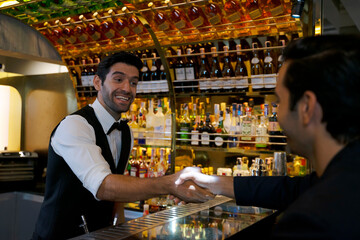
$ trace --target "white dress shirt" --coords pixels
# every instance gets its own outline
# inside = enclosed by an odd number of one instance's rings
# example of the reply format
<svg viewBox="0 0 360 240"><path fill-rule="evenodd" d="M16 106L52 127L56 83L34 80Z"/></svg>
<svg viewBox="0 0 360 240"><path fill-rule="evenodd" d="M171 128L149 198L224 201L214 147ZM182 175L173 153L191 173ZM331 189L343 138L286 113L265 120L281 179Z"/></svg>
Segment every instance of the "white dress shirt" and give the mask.
<svg viewBox="0 0 360 240"><path fill-rule="evenodd" d="M64 159L74 173L83 184L83 186L91 192L94 196L96 198L97 191L105 177L111 173L110 167L102 155L100 147L96 145L96 139L95 132L92 126L88 123L86 119L79 115L69 115L60 123L51 140L51 145L56 153ZM115 121L115 120L100 103L97 99L91 106L94 110L95 114L101 125L105 133L105 135ZM116 167L120 156L121 146L121 132L117 130L113 130L107 137L115 164ZM131 150L134 143L132 131L131 131ZM127 159L121 161L127 161Z"/></svg>

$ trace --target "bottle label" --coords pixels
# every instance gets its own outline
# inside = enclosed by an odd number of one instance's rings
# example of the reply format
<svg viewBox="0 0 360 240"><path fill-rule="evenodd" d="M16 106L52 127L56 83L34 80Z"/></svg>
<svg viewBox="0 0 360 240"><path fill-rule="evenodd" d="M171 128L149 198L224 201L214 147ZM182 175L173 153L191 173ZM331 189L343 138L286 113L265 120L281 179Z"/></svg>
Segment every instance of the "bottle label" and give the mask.
<svg viewBox="0 0 360 240"><path fill-rule="evenodd" d="M98 32L95 32L95 33L91 35L91 38L95 41L99 40L101 36L102 35Z"/></svg>
<svg viewBox="0 0 360 240"><path fill-rule="evenodd" d="M247 88L249 84L248 82L248 78L246 77L242 77L237 80L236 81L236 88L240 89L245 88Z"/></svg>
<svg viewBox="0 0 360 240"><path fill-rule="evenodd" d="M136 177L137 169L136 167L131 167L130 176Z"/></svg>
<svg viewBox="0 0 360 240"><path fill-rule="evenodd" d="M198 27L203 25L204 23L204 21L203 16L202 18L201 16L191 21L191 23L194 27Z"/></svg>
<svg viewBox="0 0 360 240"><path fill-rule="evenodd" d="M264 80L265 88L275 88L276 86L276 74L265 74L264 76Z"/></svg>
<svg viewBox="0 0 360 240"><path fill-rule="evenodd" d="M264 86L264 81L263 76L261 73L260 75L256 75L252 76L251 80L252 88L255 89L263 88Z"/></svg>
<svg viewBox="0 0 360 240"><path fill-rule="evenodd" d="M145 178L146 176L146 168L140 168L139 171L139 177L141 178Z"/></svg>
<svg viewBox="0 0 360 240"><path fill-rule="evenodd" d="M88 40L88 36L86 34L82 34L78 37L81 42L84 42Z"/></svg>
<svg viewBox="0 0 360 240"><path fill-rule="evenodd" d="M208 87L208 81L204 79L206 78L202 78L199 82L199 86L200 90L206 90Z"/></svg>
<svg viewBox="0 0 360 240"><path fill-rule="evenodd" d="M192 134L191 137L191 145L199 145L199 134ZM196 130L192 130L191 133L198 133L200 132Z"/></svg>
<svg viewBox="0 0 360 240"><path fill-rule="evenodd" d="M242 135L241 140L246 141L251 141L251 137L246 137L247 135L251 135L251 122L249 121L243 121L242 130L242 132L241 132L243 136Z"/></svg>
<svg viewBox="0 0 360 240"><path fill-rule="evenodd" d="M186 67L185 70L186 74L186 78L187 80L191 80L195 79L195 72L193 67Z"/></svg>
<svg viewBox="0 0 360 240"><path fill-rule="evenodd" d="M277 131L281 131L281 130L280 126L278 122L269 122L268 129L269 131L273 131L273 132Z"/></svg>
<svg viewBox="0 0 360 240"><path fill-rule="evenodd" d="M181 20L179 21L174 24L176 28L181 29L182 29L186 26L186 22L183 20Z"/></svg>
<svg viewBox="0 0 360 240"><path fill-rule="evenodd" d="M255 19L261 16L261 11L258 9L255 10L250 12L249 11L249 15L251 19Z"/></svg>
<svg viewBox="0 0 360 240"><path fill-rule="evenodd" d="M135 26L137 27L133 28L133 32L136 34L138 34L142 33L143 30L141 26Z"/></svg>
<svg viewBox="0 0 360 240"><path fill-rule="evenodd" d="M210 141L210 134L209 136L208 132L203 132L201 135L201 144L204 145L208 145L210 144L209 139Z"/></svg>
<svg viewBox="0 0 360 240"><path fill-rule="evenodd" d="M57 43L61 45L65 44L65 38L61 37L57 39Z"/></svg>
<svg viewBox="0 0 360 240"><path fill-rule="evenodd" d="M129 31L130 32L128 27L123 28L120 32L119 30L119 34L125 37L129 35Z"/></svg>
<svg viewBox="0 0 360 240"><path fill-rule="evenodd" d="M165 31L169 29L170 26L169 25L167 22L165 22L163 23L159 25L158 24L158 29L161 31Z"/></svg>
<svg viewBox="0 0 360 240"><path fill-rule="evenodd" d="M67 39L69 43L74 44L76 41L76 37L75 36L71 36Z"/></svg>
<svg viewBox="0 0 360 240"><path fill-rule="evenodd" d="M215 137L214 141L215 139L215 145L219 147L221 147L223 145L224 141L224 139L222 137L218 136L216 137Z"/></svg>
<svg viewBox="0 0 360 240"><path fill-rule="evenodd" d="M220 23L221 22L221 18L219 14L216 14L216 15L210 18L209 21L212 25L215 25Z"/></svg>
<svg viewBox="0 0 360 240"><path fill-rule="evenodd" d="M180 132L184 133L188 133L190 132L189 127L185 126L184 126L180 128ZM190 135L188 134L180 134L180 138L183 139L190 139Z"/></svg>
<svg viewBox="0 0 360 240"><path fill-rule="evenodd" d="M175 68L175 76L176 80L184 80L186 79L185 70L184 68Z"/></svg>
<svg viewBox="0 0 360 240"><path fill-rule="evenodd" d="M171 132L172 122L171 115L170 117L165 119L165 136L169 137L170 135L171 137Z"/></svg>
<svg viewBox="0 0 360 240"><path fill-rule="evenodd" d="M241 16L239 12L235 12L235 13L228 16L227 19L231 22L235 22L239 20L240 20Z"/></svg>
<svg viewBox="0 0 360 240"><path fill-rule="evenodd" d="M251 60L251 64L258 64L260 62L259 59L260 58L252 58Z"/></svg>
<svg viewBox="0 0 360 240"><path fill-rule="evenodd" d="M280 5L274 8L270 9L270 11L272 15L272 16L276 16L281 14L284 13L284 9L281 3Z"/></svg>
<svg viewBox="0 0 360 240"><path fill-rule="evenodd" d="M115 35L115 31L112 29L109 30L109 31L105 33L105 36L110 39L114 37Z"/></svg>
<svg viewBox="0 0 360 240"><path fill-rule="evenodd" d="M268 56L267 55L264 59L264 63L269 63L273 61L272 57Z"/></svg>

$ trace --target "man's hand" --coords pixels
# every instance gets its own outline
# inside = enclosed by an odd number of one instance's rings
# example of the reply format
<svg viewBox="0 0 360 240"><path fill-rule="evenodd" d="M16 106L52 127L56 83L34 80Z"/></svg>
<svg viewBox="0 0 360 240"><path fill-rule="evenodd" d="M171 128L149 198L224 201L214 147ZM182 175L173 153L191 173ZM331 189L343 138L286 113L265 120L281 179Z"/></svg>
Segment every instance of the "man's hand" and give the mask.
<svg viewBox="0 0 360 240"><path fill-rule="evenodd" d="M203 188L207 189L215 195L219 194L234 198L233 177L229 177L212 175L208 175L202 174L199 168L193 167L188 167L177 173L178 174L178 178L174 184L180 185L187 181L192 181L199 186Z"/></svg>
<svg viewBox="0 0 360 240"><path fill-rule="evenodd" d="M195 172L200 173L200 169L192 167L193 168L187 168L175 174L171 175L172 179L174 182L172 192L171 194L175 197L180 199L185 202L204 202L214 198L214 195L207 189L201 187L195 184L193 181L185 179L186 180L181 180L181 184L180 182L180 178L181 174L184 174L190 172Z"/></svg>

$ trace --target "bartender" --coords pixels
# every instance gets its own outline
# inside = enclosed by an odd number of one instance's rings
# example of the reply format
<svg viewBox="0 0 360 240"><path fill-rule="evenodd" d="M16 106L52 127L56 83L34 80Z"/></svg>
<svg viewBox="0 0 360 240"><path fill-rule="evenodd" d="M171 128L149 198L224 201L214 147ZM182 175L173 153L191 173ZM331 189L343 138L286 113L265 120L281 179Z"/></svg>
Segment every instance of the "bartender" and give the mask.
<svg viewBox="0 0 360 240"><path fill-rule="evenodd" d="M66 239L84 234L84 230L81 226L85 225L90 232L111 225L113 220L114 203L142 200L164 194L170 194L186 202L203 202L213 198L213 194L189 181L182 185L175 185L176 180L181 172L171 175L155 178L148 178L144 179L123 175L133 144L133 136L131 130L127 124L121 117L121 113L128 111L130 104L134 101L140 70L143 65L139 58L129 53L119 52L105 58L99 63L97 73L93 80L95 88L98 92L95 102L64 118L54 130L51 135L48 154L48 161L45 194L44 199L33 235L33 239Z"/></svg>

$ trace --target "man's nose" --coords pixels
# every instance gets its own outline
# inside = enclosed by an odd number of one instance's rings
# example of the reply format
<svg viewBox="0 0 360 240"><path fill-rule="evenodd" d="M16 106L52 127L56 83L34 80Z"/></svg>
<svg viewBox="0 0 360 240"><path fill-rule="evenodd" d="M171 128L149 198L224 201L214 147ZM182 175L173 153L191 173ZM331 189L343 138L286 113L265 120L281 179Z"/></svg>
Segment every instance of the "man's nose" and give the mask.
<svg viewBox="0 0 360 240"><path fill-rule="evenodd" d="M132 91L131 90L130 80L126 79L127 80L123 81L121 87L124 91L128 92Z"/></svg>

